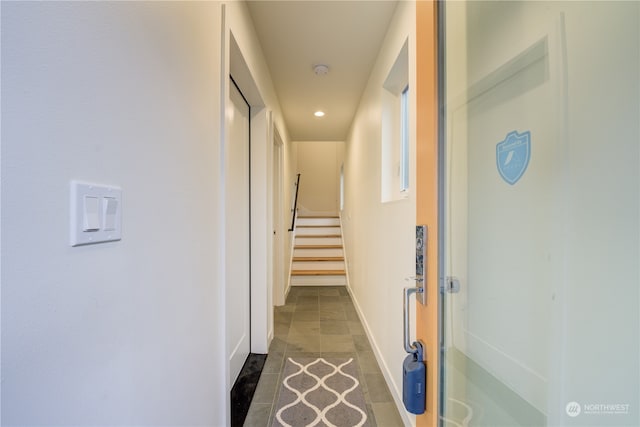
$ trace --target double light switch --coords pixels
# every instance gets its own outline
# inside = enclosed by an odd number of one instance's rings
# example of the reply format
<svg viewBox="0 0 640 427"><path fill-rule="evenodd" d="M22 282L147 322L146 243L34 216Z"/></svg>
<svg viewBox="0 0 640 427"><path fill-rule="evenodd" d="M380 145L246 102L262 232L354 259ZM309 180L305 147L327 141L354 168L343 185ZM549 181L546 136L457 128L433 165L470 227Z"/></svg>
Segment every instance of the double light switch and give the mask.
<svg viewBox="0 0 640 427"><path fill-rule="evenodd" d="M117 187L71 181L71 229L70 244L74 246L121 240L121 189Z"/></svg>

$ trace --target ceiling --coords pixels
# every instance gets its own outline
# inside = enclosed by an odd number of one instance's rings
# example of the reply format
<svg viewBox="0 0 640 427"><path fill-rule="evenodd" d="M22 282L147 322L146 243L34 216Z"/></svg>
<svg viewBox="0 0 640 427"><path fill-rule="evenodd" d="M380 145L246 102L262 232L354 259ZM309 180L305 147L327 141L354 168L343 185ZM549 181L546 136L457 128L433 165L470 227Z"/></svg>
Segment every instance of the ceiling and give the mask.
<svg viewBox="0 0 640 427"><path fill-rule="evenodd" d="M351 1L309 1L305 0L283 1L260 0L247 2L252 19L265 56L278 97L290 139L296 141L341 141L345 140L359 102L397 3L396 1L365 0ZM318 63L329 66L329 72L324 75L315 75L314 68ZM327 114L320 118L313 116L316 110L322 110Z"/></svg>

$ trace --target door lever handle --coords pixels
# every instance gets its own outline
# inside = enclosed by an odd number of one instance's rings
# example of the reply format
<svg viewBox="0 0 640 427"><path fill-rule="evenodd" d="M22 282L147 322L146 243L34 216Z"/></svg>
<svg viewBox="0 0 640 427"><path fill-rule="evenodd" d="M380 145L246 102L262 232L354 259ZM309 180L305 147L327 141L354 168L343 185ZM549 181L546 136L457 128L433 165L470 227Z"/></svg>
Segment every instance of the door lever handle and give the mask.
<svg viewBox="0 0 640 427"><path fill-rule="evenodd" d="M418 353L419 349L420 343L415 341L411 345L410 343L409 318L410 307L409 302L411 294L416 293L416 294L424 292L424 287L410 287L408 288L404 288L404 294L403 305L404 319L403 323L404 329L404 348L407 353L413 354Z"/></svg>

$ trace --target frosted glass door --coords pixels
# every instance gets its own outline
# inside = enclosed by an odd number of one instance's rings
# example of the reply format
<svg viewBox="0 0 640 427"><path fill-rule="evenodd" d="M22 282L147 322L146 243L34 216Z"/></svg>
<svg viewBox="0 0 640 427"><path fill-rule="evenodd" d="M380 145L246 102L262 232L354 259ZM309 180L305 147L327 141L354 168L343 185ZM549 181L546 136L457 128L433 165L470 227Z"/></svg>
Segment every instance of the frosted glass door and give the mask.
<svg viewBox="0 0 640 427"><path fill-rule="evenodd" d="M442 153L444 157L444 278L461 286L457 292L443 292L442 320L443 362L441 421L446 426L587 425L639 425L639 256L640 223L639 128L640 69L639 2L446 2L441 19L444 41L445 138Z"/></svg>

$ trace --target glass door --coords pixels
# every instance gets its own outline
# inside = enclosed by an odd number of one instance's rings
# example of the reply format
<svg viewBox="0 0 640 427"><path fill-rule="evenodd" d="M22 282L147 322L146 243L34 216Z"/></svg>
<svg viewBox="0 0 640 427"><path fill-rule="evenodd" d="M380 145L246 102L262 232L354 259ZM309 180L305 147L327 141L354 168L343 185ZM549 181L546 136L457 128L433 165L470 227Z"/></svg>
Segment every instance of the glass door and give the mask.
<svg viewBox="0 0 640 427"><path fill-rule="evenodd" d="M441 426L640 425L639 314L640 290L640 130L640 2L596 2L456 1L442 3L439 24L443 59L440 67L443 95L442 188L444 248L441 339L442 343Z"/></svg>

